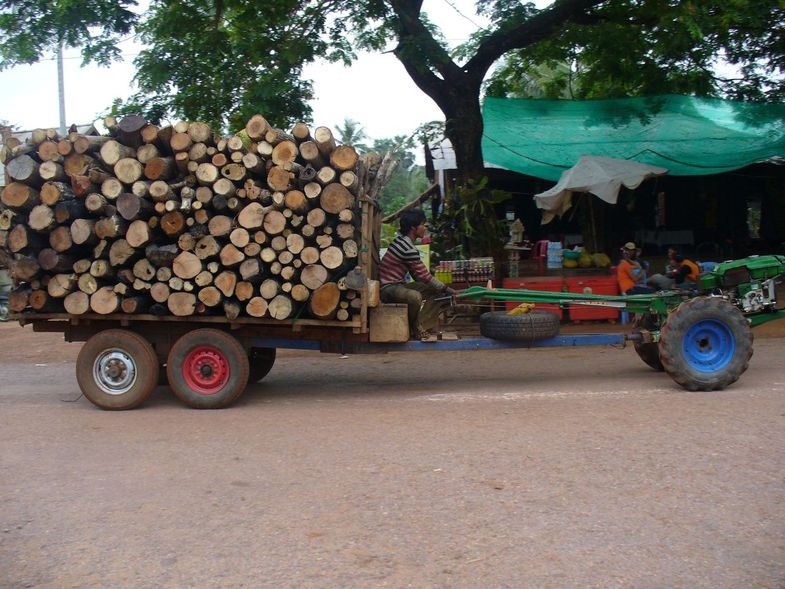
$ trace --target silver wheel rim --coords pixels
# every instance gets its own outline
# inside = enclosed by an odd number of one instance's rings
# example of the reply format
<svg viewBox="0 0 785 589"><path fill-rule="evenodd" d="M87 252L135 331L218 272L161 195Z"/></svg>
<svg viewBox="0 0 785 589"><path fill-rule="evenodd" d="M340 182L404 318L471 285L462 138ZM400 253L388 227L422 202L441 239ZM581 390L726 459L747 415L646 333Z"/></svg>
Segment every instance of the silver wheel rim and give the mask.
<svg viewBox="0 0 785 589"><path fill-rule="evenodd" d="M97 357L93 367L93 375L95 383L106 393L112 395L120 395L128 392L135 383L137 375L136 365L132 357L120 349L111 349L103 352Z"/></svg>

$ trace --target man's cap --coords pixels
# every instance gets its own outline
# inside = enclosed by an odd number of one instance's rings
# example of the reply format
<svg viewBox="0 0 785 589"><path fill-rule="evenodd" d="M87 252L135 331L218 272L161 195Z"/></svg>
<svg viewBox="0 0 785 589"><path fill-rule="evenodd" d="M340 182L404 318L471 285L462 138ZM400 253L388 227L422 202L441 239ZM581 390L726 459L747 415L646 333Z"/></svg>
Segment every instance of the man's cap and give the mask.
<svg viewBox="0 0 785 589"><path fill-rule="evenodd" d="M624 244L623 248L627 250L631 250L632 251L637 249L636 244L633 242L628 242Z"/></svg>

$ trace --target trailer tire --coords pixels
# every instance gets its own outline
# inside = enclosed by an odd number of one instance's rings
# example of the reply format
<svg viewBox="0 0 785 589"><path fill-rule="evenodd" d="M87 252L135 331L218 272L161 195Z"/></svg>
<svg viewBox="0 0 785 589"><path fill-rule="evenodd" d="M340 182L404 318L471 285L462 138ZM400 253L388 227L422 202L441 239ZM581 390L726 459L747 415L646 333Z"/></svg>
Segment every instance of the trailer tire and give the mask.
<svg viewBox="0 0 785 589"><path fill-rule="evenodd" d="M655 342L641 343L635 341L634 348L639 357L650 367L658 371L664 370L660 356L659 344ZM633 323L633 333L637 330L642 329L647 331L652 330L659 329L656 315L650 314L636 314Z"/></svg>
<svg viewBox="0 0 785 589"><path fill-rule="evenodd" d="M249 363L249 374L248 383L254 383L259 382L269 373L273 366L276 358L276 348L251 348L248 353Z"/></svg>
<svg viewBox="0 0 785 589"><path fill-rule="evenodd" d="M169 384L176 396L187 406L197 409L219 409L231 405L243 393L248 382L249 372L248 356L242 345L231 335L218 329L204 328L189 332L180 337L171 348L167 361L167 373Z"/></svg>
<svg viewBox="0 0 785 589"><path fill-rule="evenodd" d="M740 310L726 300L715 297L700 296L681 303L669 316L661 331L659 349L664 369L678 384L690 391L703 391L720 390L737 380L747 370L752 353L753 334L749 324Z"/></svg>
<svg viewBox="0 0 785 589"><path fill-rule="evenodd" d="M504 311L495 311L483 313L480 317L480 333L486 338L505 341L530 341L550 338L558 335L560 324L559 316L555 313L548 311L535 310L525 314L515 315L509 315Z"/></svg>
<svg viewBox="0 0 785 589"><path fill-rule="evenodd" d="M135 408L145 401L157 386L159 371L159 363L152 345L141 336L129 330L115 329L108 329L91 336L81 348L76 361L76 378L82 392L89 401L100 408L108 410L126 410Z"/></svg>

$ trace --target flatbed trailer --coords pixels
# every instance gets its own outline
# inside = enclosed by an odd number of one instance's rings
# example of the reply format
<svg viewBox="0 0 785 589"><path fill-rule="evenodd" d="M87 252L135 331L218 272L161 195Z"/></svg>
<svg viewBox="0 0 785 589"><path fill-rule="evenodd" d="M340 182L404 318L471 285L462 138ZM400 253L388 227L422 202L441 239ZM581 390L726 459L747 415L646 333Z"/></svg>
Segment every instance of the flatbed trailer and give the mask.
<svg viewBox="0 0 785 589"><path fill-rule="evenodd" d="M338 354L548 348L600 345L623 346L631 342L644 362L656 370L663 371L686 390L720 390L736 381L747 368L752 354L752 327L785 316L785 310L777 308L776 289L785 274L785 256L756 256L720 264L701 281L701 293L669 291L654 294L618 296L471 287L453 296L451 303L508 301L557 304L565 309L573 305L614 307L635 317L631 327L617 333L560 335L557 314L538 310L516 314L493 310L480 315L480 335L427 342L409 340L405 305L386 305L373 300L373 280L361 290L365 299L361 316L349 322L302 319L279 320L242 317L232 320L220 316L86 315L19 313L12 317L39 332L61 332L67 342L84 342L76 362L76 377L83 394L99 408L114 410L136 408L148 398L164 374L175 395L191 408L221 408L229 406L242 394L248 383L262 379L273 367L277 349L296 349Z"/></svg>

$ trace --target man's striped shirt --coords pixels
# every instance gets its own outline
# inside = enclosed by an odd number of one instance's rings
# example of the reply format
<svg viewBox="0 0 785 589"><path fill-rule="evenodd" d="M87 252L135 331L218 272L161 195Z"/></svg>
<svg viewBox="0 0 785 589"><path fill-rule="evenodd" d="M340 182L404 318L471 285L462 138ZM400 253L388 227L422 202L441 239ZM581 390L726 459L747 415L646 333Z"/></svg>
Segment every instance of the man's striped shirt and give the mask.
<svg viewBox="0 0 785 589"><path fill-rule="evenodd" d="M390 245L381 261L379 269L379 276L381 285L405 282L407 273L416 281L429 283L438 290L444 290L444 284L440 281L433 277L421 260L420 254L409 237L404 235L398 235Z"/></svg>

